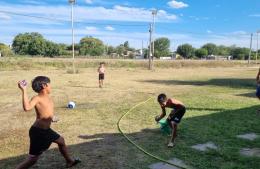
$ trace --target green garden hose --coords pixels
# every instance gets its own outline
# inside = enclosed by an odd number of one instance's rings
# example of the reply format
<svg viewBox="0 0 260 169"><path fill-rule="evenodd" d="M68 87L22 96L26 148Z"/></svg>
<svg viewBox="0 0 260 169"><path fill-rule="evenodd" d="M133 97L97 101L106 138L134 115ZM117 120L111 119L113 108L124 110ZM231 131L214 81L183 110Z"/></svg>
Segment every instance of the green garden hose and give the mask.
<svg viewBox="0 0 260 169"><path fill-rule="evenodd" d="M146 103L147 102L153 98L151 97L145 101L139 103L134 106L130 109L124 114L120 117L117 123L117 126L120 133L133 145L141 151L147 155L164 163L166 163L172 166L174 166L182 169L186 169L185 167L179 166L175 164L168 162L168 161L154 155L148 152L134 142L125 134L123 132L120 127L120 122L122 119L123 118L128 114L134 109L139 106Z"/></svg>

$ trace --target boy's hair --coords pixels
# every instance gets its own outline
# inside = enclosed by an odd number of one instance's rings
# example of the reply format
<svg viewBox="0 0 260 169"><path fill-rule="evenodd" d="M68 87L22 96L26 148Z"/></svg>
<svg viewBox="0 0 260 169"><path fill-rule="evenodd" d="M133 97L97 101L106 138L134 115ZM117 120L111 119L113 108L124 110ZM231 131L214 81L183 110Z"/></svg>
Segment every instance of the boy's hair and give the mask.
<svg viewBox="0 0 260 169"><path fill-rule="evenodd" d="M159 94L157 98L157 101L160 103L165 102L167 98L167 96L163 93L161 94Z"/></svg>
<svg viewBox="0 0 260 169"><path fill-rule="evenodd" d="M50 83L50 79L48 77L44 76L39 76L35 77L32 81L32 88L36 93L40 93L43 88L44 83L45 85L47 85L45 84Z"/></svg>
<svg viewBox="0 0 260 169"><path fill-rule="evenodd" d="M101 64L105 65L105 62L100 62L100 65L103 65Z"/></svg>

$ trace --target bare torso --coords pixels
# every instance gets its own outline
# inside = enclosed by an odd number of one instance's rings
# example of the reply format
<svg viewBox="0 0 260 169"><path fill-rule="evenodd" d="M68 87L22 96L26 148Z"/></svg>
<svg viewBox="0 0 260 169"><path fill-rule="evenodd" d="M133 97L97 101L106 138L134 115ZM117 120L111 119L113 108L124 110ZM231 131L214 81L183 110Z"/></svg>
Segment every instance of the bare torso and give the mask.
<svg viewBox="0 0 260 169"><path fill-rule="evenodd" d="M36 120L33 125L33 126L41 128L46 129L50 128L54 113L54 104L51 98L47 95L39 95L39 101L36 105L35 107L36 115Z"/></svg>
<svg viewBox="0 0 260 169"><path fill-rule="evenodd" d="M104 74L105 72L105 68L103 67L99 67L98 71L100 75L101 74Z"/></svg>

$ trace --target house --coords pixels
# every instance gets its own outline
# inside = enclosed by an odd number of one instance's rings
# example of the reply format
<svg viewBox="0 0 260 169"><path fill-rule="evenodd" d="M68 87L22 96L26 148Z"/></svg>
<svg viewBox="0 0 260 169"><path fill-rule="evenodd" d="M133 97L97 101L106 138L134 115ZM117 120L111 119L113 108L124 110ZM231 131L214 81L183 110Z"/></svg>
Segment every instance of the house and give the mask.
<svg viewBox="0 0 260 169"><path fill-rule="evenodd" d="M209 55L205 58L208 60L232 60L232 56L228 56L214 55Z"/></svg>
<svg viewBox="0 0 260 169"><path fill-rule="evenodd" d="M133 53L134 57L134 59L144 59L144 55L142 49L137 49L139 50L135 50Z"/></svg>

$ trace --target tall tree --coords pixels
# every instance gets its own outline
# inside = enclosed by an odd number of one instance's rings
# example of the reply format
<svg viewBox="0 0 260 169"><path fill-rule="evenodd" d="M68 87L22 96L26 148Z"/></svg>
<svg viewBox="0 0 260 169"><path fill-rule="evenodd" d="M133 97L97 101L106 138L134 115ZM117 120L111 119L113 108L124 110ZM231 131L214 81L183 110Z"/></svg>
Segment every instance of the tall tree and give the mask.
<svg viewBox="0 0 260 169"><path fill-rule="evenodd" d="M170 40L168 38L162 37L157 39L154 42L154 47L155 57L159 58L160 57L164 57L169 56L170 52Z"/></svg>
<svg viewBox="0 0 260 169"><path fill-rule="evenodd" d="M125 41L123 45L127 51L129 48L129 42L127 41Z"/></svg>
<svg viewBox="0 0 260 169"><path fill-rule="evenodd" d="M208 55L208 51L206 49L202 48L199 48L201 49L197 49L195 52L195 55L196 57L201 58L206 57Z"/></svg>
<svg viewBox="0 0 260 169"><path fill-rule="evenodd" d="M80 43L79 49L79 53L82 55L99 56L103 54L104 52L104 45L102 41L96 38L90 37L85 37L81 39L79 45Z"/></svg>
<svg viewBox="0 0 260 169"><path fill-rule="evenodd" d="M14 38L12 46L15 53L19 54L38 55L44 55L46 45L45 40L42 35L36 32L31 32L33 33L29 33L19 34Z"/></svg>
<svg viewBox="0 0 260 169"><path fill-rule="evenodd" d="M243 59L247 59L248 58L250 49L249 48L245 48L238 47L234 48L233 48L231 53L232 53L233 58L235 59L239 59L239 60Z"/></svg>
<svg viewBox="0 0 260 169"><path fill-rule="evenodd" d="M179 46L178 45L177 52L177 53L184 57L185 58L191 58L193 56L194 52L194 47L193 49L192 45L188 44L184 44Z"/></svg>
<svg viewBox="0 0 260 169"><path fill-rule="evenodd" d="M202 48L204 48L208 51L208 55L216 55L217 53L217 46L214 44L212 43L208 43L202 46Z"/></svg>
<svg viewBox="0 0 260 169"><path fill-rule="evenodd" d="M225 45L219 45L221 46L217 46L217 55L225 56L229 56L231 51L231 47L223 46Z"/></svg>

